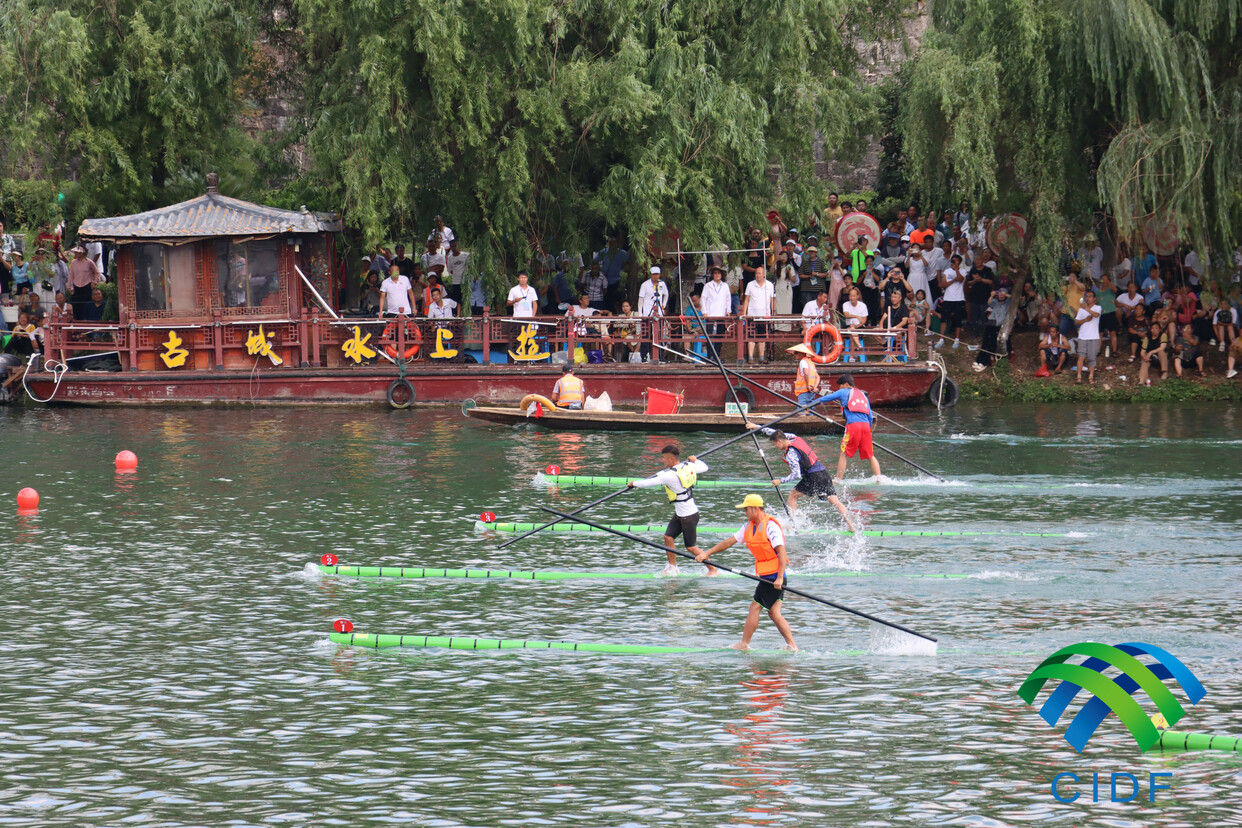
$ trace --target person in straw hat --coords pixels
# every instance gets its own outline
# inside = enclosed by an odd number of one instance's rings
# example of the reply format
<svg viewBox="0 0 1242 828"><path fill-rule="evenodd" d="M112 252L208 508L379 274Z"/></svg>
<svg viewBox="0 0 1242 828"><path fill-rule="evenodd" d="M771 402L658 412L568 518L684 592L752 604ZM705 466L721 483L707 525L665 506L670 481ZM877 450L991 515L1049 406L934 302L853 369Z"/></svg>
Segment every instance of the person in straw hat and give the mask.
<svg viewBox="0 0 1242 828"><path fill-rule="evenodd" d="M798 354L802 357L799 361L794 385L796 399L799 406L805 406L810 404L818 397L821 380L813 360L816 354L806 343L800 343L786 349L787 353Z"/></svg>
<svg viewBox="0 0 1242 828"><path fill-rule="evenodd" d="M756 587L745 623L741 642L732 646L735 650L748 650L759 623L761 609L765 609L785 641L786 649L795 652L797 648L791 630L780 611L784 590L787 584L785 574L789 564L783 529L777 520L766 513L763 498L756 494L749 494L736 508L745 510L747 523L734 534L727 537L708 550L695 553L696 562L705 562L714 554L729 548L739 542L745 543L755 560L755 573L761 580Z"/></svg>

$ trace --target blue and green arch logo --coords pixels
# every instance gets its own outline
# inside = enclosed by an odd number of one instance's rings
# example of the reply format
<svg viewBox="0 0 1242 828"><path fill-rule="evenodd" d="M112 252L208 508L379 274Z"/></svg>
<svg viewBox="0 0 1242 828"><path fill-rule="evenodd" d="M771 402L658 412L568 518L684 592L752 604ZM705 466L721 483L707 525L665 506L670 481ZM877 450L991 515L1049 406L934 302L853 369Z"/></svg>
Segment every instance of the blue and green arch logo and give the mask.
<svg viewBox="0 0 1242 828"><path fill-rule="evenodd" d="M1030 706L1046 683L1052 680L1061 681L1039 709L1040 716L1053 727L1081 689L1093 695L1078 711L1063 737L1080 753L1105 717L1114 711L1144 752L1159 741L1159 731L1132 695L1141 688L1171 727L1184 716L1185 710L1163 682L1172 679L1180 685L1193 706L1207 694L1202 684L1182 662L1164 649L1144 643L1127 643L1113 646L1086 641L1063 648L1047 658L1031 673L1016 693ZM1102 674L1109 667L1121 671L1115 678L1109 678ZM1137 660L1140 655L1151 656L1157 662L1150 665ZM1080 664L1067 663L1072 656L1086 656Z"/></svg>

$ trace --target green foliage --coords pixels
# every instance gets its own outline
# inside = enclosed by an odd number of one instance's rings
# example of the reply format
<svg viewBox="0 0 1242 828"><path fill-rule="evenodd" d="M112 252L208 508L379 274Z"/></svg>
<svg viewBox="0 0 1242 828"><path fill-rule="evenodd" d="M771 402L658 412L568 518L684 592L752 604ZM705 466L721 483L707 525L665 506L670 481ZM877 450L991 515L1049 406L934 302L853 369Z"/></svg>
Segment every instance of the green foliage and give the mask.
<svg viewBox="0 0 1242 828"><path fill-rule="evenodd" d="M440 212L463 238L470 239L485 273L501 262L526 262L535 250L588 249L613 230L639 242L672 226L693 246L730 241L780 194L791 216L822 208L823 193L812 173L815 130L834 148L855 146L872 121L875 96L855 73L856 56L849 42L893 23L894 2L863 8L838 0L783 0L759 6L734 0L700 0L671 4L618 0L507 0L483 4L373 0L363 14L332 0L295 0L307 37L309 142L320 178L369 242L390 237L424 236Z"/></svg>
<svg viewBox="0 0 1242 828"><path fill-rule="evenodd" d="M1001 400L1022 403L1163 403L1186 402L1242 402L1242 384L1225 380L1196 381L1176 378L1159 381L1151 386L1117 384L1105 389L1103 383L1094 386L1053 379L1028 377L1020 380L1012 377L1004 360L995 364L992 372L963 376L959 379L962 401Z"/></svg>
<svg viewBox="0 0 1242 828"><path fill-rule="evenodd" d="M0 220L4 221L11 231L18 228L37 229L41 224L55 222L60 216L57 196L59 191L54 183L42 180L31 180L0 179Z"/></svg>
<svg viewBox="0 0 1242 828"><path fill-rule="evenodd" d="M0 17L0 169L16 177L68 177L72 170L79 183L70 218L136 212L202 192L202 173L216 168L225 180L253 175L248 142L238 129L238 85L251 57L253 3L224 0L112 0L101 5L89 0L6 0Z"/></svg>
<svg viewBox="0 0 1242 828"><path fill-rule="evenodd" d="M1031 267L1045 290L1054 284L1064 216L1081 215L1098 206L1113 214L1122 233L1129 234L1150 215L1172 213L1195 243L1232 250L1242 206L1242 62L1237 60L1236 35L1242 8L1236 0L944 0L933 5L934 27L912 67L899 119L909 176L916 191L934 200L956 188L989 207L1020 208L1032 222ZM1024 193L1026 205L996 204L1006 193Z"/></svg>

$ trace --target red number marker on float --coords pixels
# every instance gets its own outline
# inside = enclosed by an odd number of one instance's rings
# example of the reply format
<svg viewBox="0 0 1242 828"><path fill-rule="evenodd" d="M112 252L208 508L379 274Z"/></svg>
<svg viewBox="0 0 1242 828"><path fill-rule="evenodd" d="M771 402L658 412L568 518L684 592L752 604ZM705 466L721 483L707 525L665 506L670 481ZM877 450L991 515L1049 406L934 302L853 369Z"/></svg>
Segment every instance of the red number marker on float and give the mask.
<svg viewBox="0 0 1242 828"><path fill-rule="evenodd" d="M496 521L496 516L493 512L489 511L484 511L480 516L480 521L486 523L492 523Z"/></svg>
<svg viewBox="0 0 1242 828"><path fill-rule="evenodd" d="M560 467L554 464L546 466L545 473L552 476L557 476L561 474L561 470Z"/></svg>
<svg viewBox="0 0 1242 828"><path fill-rule="evenodd" d="M332 566L337 564L339 559L335 554L327 553L321 556L320 563L327 566Z"/></svg>
<svg viewBox="0 0 1242 828"><path fill-rule="evenodd" d="M341 633L349 633L353 631L354 625L347 619L338 619L333 624L334 631Z"/></svg>

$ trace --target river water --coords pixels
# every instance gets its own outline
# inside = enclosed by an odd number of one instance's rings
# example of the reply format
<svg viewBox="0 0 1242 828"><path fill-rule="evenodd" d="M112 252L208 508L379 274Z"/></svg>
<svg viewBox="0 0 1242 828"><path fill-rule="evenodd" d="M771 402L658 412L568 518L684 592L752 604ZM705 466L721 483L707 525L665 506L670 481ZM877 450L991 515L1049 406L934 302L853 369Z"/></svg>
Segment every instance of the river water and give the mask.
<svg viewBox="0 0 1242 828"><path fill-rule="evenodd" d="M538 520L540 505L580 506L608 489L541 489L531 481L550 462L573 474L641 475L655 469L663 437L635 434L576 435L475 425L453 410L243 409L91 410L9 408L0 412L5 577L0 595L5 671L0 687L0 825L836 825L1242 825L1242 757L1219 753L1142 753L1115 715L1105 719L1081 756L1061 738L1075 706L1053 730L1015 692L1044 657L1074 642L1150 642L1181 658L1208 690L1175 729L1242 736L1242 559L1242 409L1223 407L963 407L898 415L924 439L881 426L877 439L949 480L923 481L882 455L889 484L866 487L856 466L848 490L851 507L870 528L1062 533L1062 537L847 538L794 532L789 541L795 572L867 571L868 577L791 577L791 584L940 639L936 656L874 647L868 622L807 600L785 602L802 653L615 655L543 651L362 650L326 641L333 619L345 617L367 632L724 647L737 640L751 589L740 579L522 582L356 580L308 575L305 565L332 551L346 564L655 571L663 556L624 540L594 535L541 535L502 551L473 522L487 508L504 520ZM671 510L660 492L629 493L590 512L607 521L663 523ZM711 477L762 476L753 445L743 442L710 457ZM699 490L708 523L738 522L738 490ZM1109 802L1109 773L1132 773L1142 784L1133 802ZM838 526L834 510L816 505L799 518L797 529ZM42 494L38 515L18 516L13 498L24 485ZM115 474L112 457L123 448L139 455L136 474ZM1060 789L1074 804L1055 801L1049 783L1064 771L1084 780ZM721 435L684 435L677 440L691 452L719 443ZM754 644L771 649L780 639L765 619ZM1149 773L1172 786L1149 801ZM745 567L749 555L735 548L720 560ZM1100 773L1100 802L1091 802L1091 774ZM823 436L814 444L832 459L835 441Z"/></svg>

